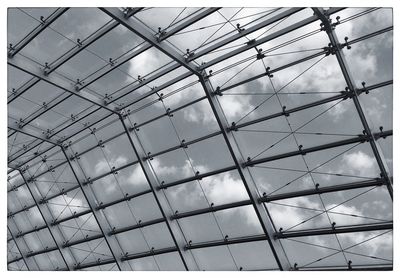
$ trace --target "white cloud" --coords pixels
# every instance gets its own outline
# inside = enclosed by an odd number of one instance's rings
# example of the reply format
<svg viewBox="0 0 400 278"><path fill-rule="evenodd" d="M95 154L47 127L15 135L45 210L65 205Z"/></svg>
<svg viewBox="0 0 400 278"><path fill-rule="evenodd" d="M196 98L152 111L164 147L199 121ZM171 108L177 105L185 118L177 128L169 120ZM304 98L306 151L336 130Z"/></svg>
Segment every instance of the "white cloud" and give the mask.
<svg viewBox="0 0 400 278"><path fill-rule="evenodd" d="M344 154L342 160L343 163L340 168L341 172L350 173L355 174L363 176L372 176L377 174L377 169L375 159L367 154L361 151L356 151L358 152L348 153Z"/></svg>

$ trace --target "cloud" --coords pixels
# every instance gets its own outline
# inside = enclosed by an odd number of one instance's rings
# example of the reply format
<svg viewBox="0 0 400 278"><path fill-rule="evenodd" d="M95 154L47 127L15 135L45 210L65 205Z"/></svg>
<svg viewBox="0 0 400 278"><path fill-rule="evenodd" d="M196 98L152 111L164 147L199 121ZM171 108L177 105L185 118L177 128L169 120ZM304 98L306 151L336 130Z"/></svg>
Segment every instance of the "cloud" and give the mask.
<svg viewBox="0 0 400 278"><path fill-rule="evenodd" d="M347 153L343 155L342 162L345 164L341 164L340 168L342 172L345 172L355 174L362 176L368 176L377 175L377 170L376 163L374 157L371 156L361 151L351 153Z"/></svg>

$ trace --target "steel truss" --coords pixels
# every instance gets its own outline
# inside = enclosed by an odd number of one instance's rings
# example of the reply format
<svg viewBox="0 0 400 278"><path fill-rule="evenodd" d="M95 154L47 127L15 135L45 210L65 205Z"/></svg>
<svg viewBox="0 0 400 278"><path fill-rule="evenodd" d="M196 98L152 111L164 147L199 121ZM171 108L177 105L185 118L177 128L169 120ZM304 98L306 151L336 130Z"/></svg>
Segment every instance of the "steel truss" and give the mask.
<svg viewBox="0 0 400 278"><path fill-rule="evenodd" d="M343 48L390 31L392 26L340 44L334 30L339 23L332 23L328 17L344 9L335 7L327 10L313 8L314 15L257 39L250 40L245 44L200 65L195 60L266 27L271 26L303 10L303 8L293 8L279 13L248 28L242 29L197 51L188 50L186 54L179 53L167 40L173 36L219 10L219 8L204 8L194 13L184 20L155 34L134 15L141 12L144 8L99 8L106 14L110 16L112 20L52 63L40 67L18 53L63 14L68 8L59 8L17 44L8 46L8 65L33 76L30 80L15 90L8 98L8 103L12 103L40 81L45 82L62 89L64 93L33 113L27 118L8 122L9 136L20 133L35 139L24 148L9 155L9 175L17 171L24 181L8 189L8 193L15 191L20 187L26 186L34 203L8 214L8 228L12 238L7 241L14 241L21 255L10 260L8 264L23 260L29 270L40 270L34 256L58 251L65 265L65 270L76 270L104 265L115 264L119 270L133 270L128 261L170 253L178 253L186 270L201 270L191 250L196 249L260 241L268 242L279 270L314 270L313 268L292 266L287 258L281 240L293 238L333 234L388 230L393 228L392 222L318 228L301 230L277 231L265 203L281 200L386 185L391 198L393 197L392 180L382 152L376 142L392 135L392 130L382 130L376 134L372 132L358 98L360 94L367 93L392 84L392 80L357 88L351 76L343 54ZM269 115L235 124L227 121L219 101L226 91L310 60L329 55L335 55L347 85L346 89L329 97ZM244 158L234 134L242 128L325 104L348 99L352 99L364 129L364 133L351 138L256 159ZM373 179L268 195L260 193L252 175L251 167L264 163L289 158L338 147L369 142L382 176ZM262 54L256 47L318 21L322 22L322 30L327 33L331 45L314 54L302 58L223 88L213 87L210 81L212 74L205 71L210 67L253 48L258 50L253 59ZM206 135L154 153L147 153L138 134L140 128L203 101L208 102L219 129ZM217 136L222 137L234 164L220 169L194 175L180 180L164 182L158 179L150 161L155 157L184 148ZM168 188L229 171L237 171L246 190L249 199L183 212L174 212L165 193ZM245 206L253 206L264 234L204 242L193 243L183 232L178 219ZM57 69L118 26L122 25L143 39L143 43L125 55L110 60L110 65L100 69L83 81L73 81L56 74ZM153 46L174 61L160 70L122 89L114 99L100 98L89 86ZM191 76L195 76L205 95L140 123L134 121L135 113L130 107ZM108 112L103 118L89 124L66 136L57 135L77 123L74 119L68 120L53 130L36 129L30 123L71 96L75 96L91 104L94 109L81 117L79 122L100 110ZM129 146L138 159L95 177L89 177L83 170L78 158L121 136L129 138ZM93 183L134 165L139 166L144 174L149 188L106 203L99 202L92 189ZM118 228L112 228L104 212L107 208L123 202L127 202L148 194L153 196L163 217L144 221ZM173 240L173 246L136 253L125 253L116 236L125 232L139 229L164 222ZM79 153L73 152L72 148L81 138L73 142L69 139L96 125L107 118L112 118L109 123L120 122L124 130ZM42 196L39 190L38 178L64 165L72 171L76 184L49 196ZM49 201L75 190L82 192L89 208L62 218L55 217L48 206ZM94 216L100 233L76 240L67 240L60 228L60 224L90 214ZM69 247L101 239L105 241L112 257L92 262L81 263L74 256ZM37 206L45 225L21 232L13 218ZM184 73L125 103L116 103L121 99L167 74L181 68L187 69ZM55 245L33 252L25 241L25 236L46 229L48 230ZM28 169L41 161L29 162L46 155L47 159L61 153L64 160L39 173L30 173ZM346 270L390 270L392 265L352 266ZM17 161L45 142L50 146L30 158ZM315 270L343 270L339 267L316 268Z"/></svg>

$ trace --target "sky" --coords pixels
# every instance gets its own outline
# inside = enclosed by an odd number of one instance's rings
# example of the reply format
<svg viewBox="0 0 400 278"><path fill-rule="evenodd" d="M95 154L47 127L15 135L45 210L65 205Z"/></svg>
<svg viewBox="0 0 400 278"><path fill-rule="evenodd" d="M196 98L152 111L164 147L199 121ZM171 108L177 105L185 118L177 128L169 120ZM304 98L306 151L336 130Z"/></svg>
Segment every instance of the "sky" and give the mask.
<svg viewBox="0 0 400 278"><path fill-rule="evenodd" d="M223 125L243 123L312 102L336 95L345 89L346 84L335 56L323 55L226 91L217 98L224 114ZM353 102L339 100L241 128L233 133L242 156L240 160L263 158L296 150L354 137L362 133L363 128ZM369 144L354 144L255 165L248 169L260 195L271 195L312 188L366 180L379 177L379 169ZM156 48L150 48L87 86L86 91L100 98L111 97L131 111L128 120L130 125L139 124L204 96L204 91L196 78L191 76L138 102L130 104L153 89L186 72L185 68L179 68L131 92L141 78L148 78L161 67L171 64L171 59ZM378 187L371 190L361 189L275 201L266 205L276 229L290 230L323 227L372 223L392 220L392 203L385 187ZM354 265L392 262L392 240L390 232L358 245L383 231L309 237L281 241L291 265L305 266L317 259L332 254L329 258L313 263L309 266L346 265L350 259ZM213 88L224 88L265 72L267 66L272 70L322 50L329 42L326 33L320 32L283 47L276 47L296 37L320 29L319 20L288 34L258 46L266 54L262 60L255 60L256 52L254 48L206 68ZM68 136L110 113L100 110L83 119L84 114L94 111L96 107L73 96L36 118L31 116L44 106L68 96L66 92L41 80L8 106L9 122L23 119L38 131L66 129L56 136ZM114 115L90 128L69 139L68 155L80 153L93 146L100 145L71 162L81 181L108 173L116 168L135 162L137 158L125 134L109 139L123 132L123 126ZM71 8L25 47L17 56L37 66L53 62L104 25L110 23L111 18L99 10L92 8ZM219 127L206 98L194 104L142 126L131 135L139 138L143 152L153 154L218 131ZM218 135L147 160L159 183L166 183L235 165L222 135ZM72 84L78 79L87 82L123 59L124 54L143 45L143 40L123 26L118 26L54 71L53 75ZM176 185L163 191L168 202L167 213L183 212L250 199L237 170L232 170L191 182ZM286 9L264 8L222 8L168 39L170 44L183 54L218 42L221 38L237 33L236 23L245 29ZM186 239L196 243L213 240L263 234L262 228L254 210L250 205L179 219L178 223ZM357 87L392 80L392 31L342 49ZM191 250L199 269L213 270L264 269L276 268L267 241ZM93 182L90 187L99 205L148 189L148 184L141 168L135 164ZM120 228L163 217L151 193L108 208L102 211L109 224L107 229ZM122 252L131 254L174 246L166 224L161 223L116 235ZM392 128L392 86L386 86L359 97L373 133ZM341 43L346 36L351 40L392 25L392 9L383 8L338 25L335 30ZM251 40L261 38L312 15L312 9L304 9L273 26L269 26L231 43L216 52L196 59L195 63L209 65L220 56L234 50ZM49 15L53 9L9 9L8 42L15 45L37 24L40 17ZM77 184L69 166L63 165L37 178L32 186L40 197L48 197ZM135 15L154 35L160 27L168 31L171 24L194 12L196 8L152 8ZM47 205L54 218L60 219L89 208L80 188L50 200ZM75 240L101 232L92 214L87 214L59 226L64 239ZM176 252L127 262L132 270L160 269L181 270L183 266ZM110 257L110 251L102 238L70 248L72 260L88 262ZM27 175L36 175L66 159L58 151L49 151L47 161L42 163L43 156L30 161ZM18 229L25 231L44 223L37 208L16 215L13 220ZM8 208L11 212L33 203L29 192L25 186L9 193ZM53 244L46 230L24 236L28 250L38 251ZM27 74L8 65L8 94L31 78ZM9 157L14 157L33 139L20 134L9 137ZM64 267L56 251L49 254L52 264L44 255L36 256L42 269ZM377 140L388 168L392 172L392 139ZM365 8L349 8L338 13L341 21L366 9ZM21 179L14 171L9 186L21 184ZM111 264L99 268L103 270L116 268ZM374 259L356 254L371 255L382 259ZM46 150L45 144L34 151ZM159 101L162 92L164 100Z"/></svg>

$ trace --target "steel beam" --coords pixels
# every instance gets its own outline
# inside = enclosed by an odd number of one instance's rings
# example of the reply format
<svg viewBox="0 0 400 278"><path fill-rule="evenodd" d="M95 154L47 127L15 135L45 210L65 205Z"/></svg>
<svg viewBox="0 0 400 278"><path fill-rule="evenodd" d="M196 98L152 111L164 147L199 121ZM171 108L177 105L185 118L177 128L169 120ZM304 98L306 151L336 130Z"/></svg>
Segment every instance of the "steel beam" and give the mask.
<svg viewBox="0 0 400 278"><path fill-rule="evenodd" d="M163 218L158 218L156 219L142 222L140 219L138 222L138 224L126 227L115 229L114 229L108 234L113 235L114 235L141 228L165 222L165 219Z"/></svg>
<svg viewBox="0 0 400 278"><path fill-rule="evenodd" d="M151 251L140 253L134 254L130 254L126 255L121 259L124 261L128 260L132 260L146 257L158 255L168 253L174 252L178 252L180 250L175 247L166 247L168 248L156 249L152 249Z"/></svg>
<svg viewBox="0 0 400 278"><path fill-rule="evenodd" d="M217 240L205 242L193 243L192 242L185 247L188 249L198 249L205 248L235 244L247 243L251 242L262 241L267 241L268 239L267 235L262 234L260 235L247 236L243 237L228 238L221 240Z"/></svg>
<svg viewBox="0 0 400 278"><path fill-rule="evenodd" d="M11 45L11 48L8 53L8 56L12 58L13 57L20 51L30 42L34 39L51 24L64 13L70 8L58 8L58 9L45 19L32 31L23 39L14 46Z"/></svg>
<svg viewBox="0 0 400 278"><path fill-rule="evenodd" d="M289 261L279 240L275 240L272 236L275 231L272 221L270 218L269 213L265 206L257 201L260 196L256 185L248 169L243 166L244 159L232 132L228 132L228 124L221 106L218 101L211 84L204 71L203 75L199 77L203 88L207 97L212 110L224 138L225 143L235 164L235 168L238 172L245 187L262 228L264 232L267 236L270 247L278 266L282 270L287 270L291 269Z"/></svg>
<svg viewBox="0 0 400 278"><path fill-rule="evenodd" d="M155 173L154 173L149 160L148 159L142 160L147 155L140 141L135 129L130 133L125 121L129 118L125 115L120 117L122 125L125 131L135 155L139 158L139 163L147 181L152 191L154 197L163 217L169 231L176 247L175 247L178 252L186 270L199 270L198 266L191 252L183 248L187 244L186 239L177 221L173 221L171 218L173 211L163 190L160 190L160 184Z"/></svg>
<svg viewBox="0 0 400 278"><path fill-rule="evenodd" d="M79 177L77 172L73 166L71 161L69 157L66 152L65 147L61 147L62 151L77 182L78 183L86 201L98 225L100 230L111 253L117 265L119 270L131 270L130 265L123 262L120 258L124 252L118 241L115 237L108 235L108 231L110 225L105 216L103 212L95 209L98 203L94 194L89 185L82 185L81 180L86 180L86 177ZM80 163L76 162L78 167Z"/></svg>
<svg viewBox="0 0 400 278"><path fill-rule="evenodd" d="M386 181L386 185L390 196L393 200L393 192L392 183L389 177L389 169L383 157L383 154L378 144L377 145L375 139L372 135L372 132L369 126L367 118L364 112L360 102L358 98L357 89L355 82L349 70L346 59L343 53L341 46L334 29L334 25L332 25L329 18L329 14L326 14L326 12L319 8L313 8L315 15L322 21L323 27L327 34L331 44L335 52L335 54L348 88L353 94L352 98L360 119L364 129L367 134L373 138L369 141L374 155L382 175Z"/></svg>
<svg viewBox="0 0 400 278"><path fill-rule="evenodd" d="M239 201L227 204L219 205L213 205L213 203L210 207L206 208L199 209L186 212L176 213L170 218L174 219L179 219L194 216L213 212L240 207L246 206L248 205L252 205L252 202L249 200L242 200L244 201Z"/></svg>
<svg viewBox="0 0 400 278"><path fill-rule="evenodd" d="M303 230L290 231L282 232L276 232L273 237L282 239L299 237L314 236L324 235L331 234L352 233L361 232L375 231L384 230L389 230L393 229L393 222L383 222L381 223L362 224L358 225L337 226L331 227L319 228Z"/></svg>
<svg viewBox="0 0 400 278"><path fill-rule="evenodd" d="M323 186L312 189L303 190L285 193L264 196L259 199L260 202L270 202L280 200L286 200L286 199L302 197L313 195L330 193L356 189L368 187L380 186L386 183L383 179L379 178L379 179L365 181L348 183L329 186Z"/></svg>
<svg viewBox="0 0 400 278"><path fill-rule="evenodd" d="M99 260L94 262L91 262L83 264L78 263L78 264L75 268L75 270L79 270L87 268L99 266L114 263L116 263L116 260L112 258L108 259Z"/></svg>

